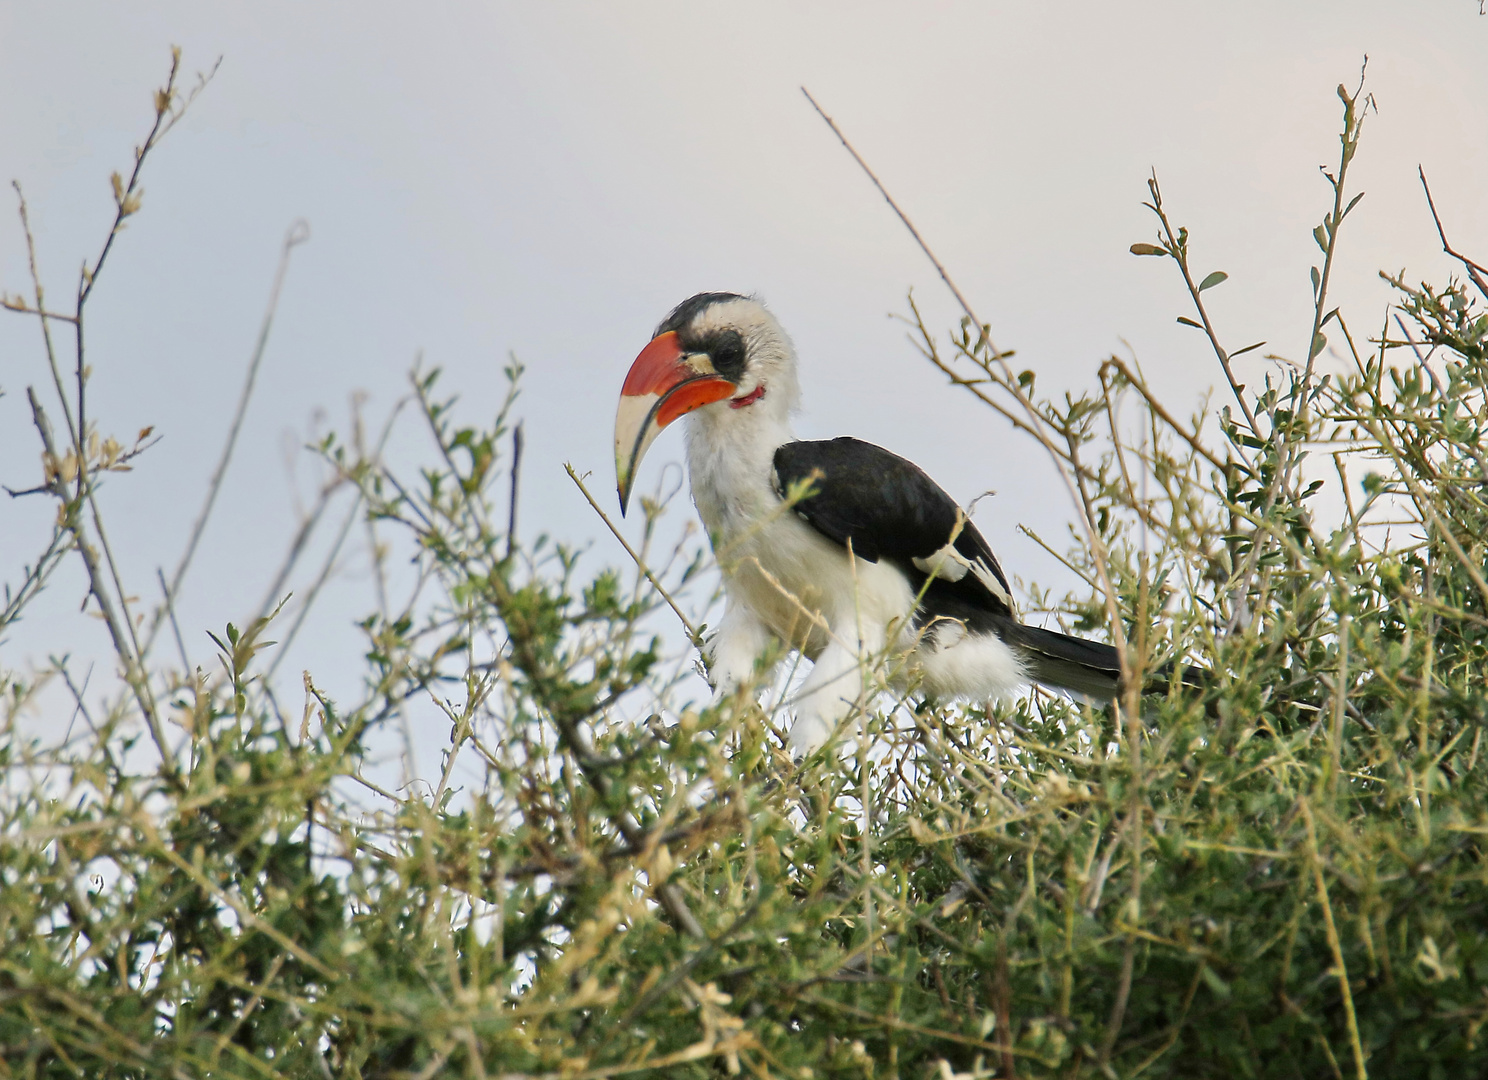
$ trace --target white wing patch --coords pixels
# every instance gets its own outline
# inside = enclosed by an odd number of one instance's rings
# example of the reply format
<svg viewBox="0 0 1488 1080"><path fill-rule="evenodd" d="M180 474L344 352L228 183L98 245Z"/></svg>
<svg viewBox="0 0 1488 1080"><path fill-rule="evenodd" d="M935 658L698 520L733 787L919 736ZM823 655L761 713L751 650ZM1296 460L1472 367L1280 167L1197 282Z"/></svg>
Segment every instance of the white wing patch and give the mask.
<svg viewBox="0 0 1488 1080"><path fill-rule="evenodd" d="M926 558L915 557L912 561L916 568L927 575L937 577L949 582L959 582L973 565L959 553L952 543L944 546Z"/></svg>
<svg viewBox="0 0 1488 1080"><path fill-rule="evenodd" d="M1012 599L994 572L982 560L978 559L970 567L973 573L982 584L996 597L1012 611L1013 607Z"/></svg>
<svg viewBox="0 0 1488 1080"><path fill-rule="evenodd" d="M981 584L995 597L1010 609L1013 605L1010 597L995 573L982 559L969 560L950 543L925 558L916 557L912 561L916 568L926 574L950 582L958 582L970 571Z"/></svg>

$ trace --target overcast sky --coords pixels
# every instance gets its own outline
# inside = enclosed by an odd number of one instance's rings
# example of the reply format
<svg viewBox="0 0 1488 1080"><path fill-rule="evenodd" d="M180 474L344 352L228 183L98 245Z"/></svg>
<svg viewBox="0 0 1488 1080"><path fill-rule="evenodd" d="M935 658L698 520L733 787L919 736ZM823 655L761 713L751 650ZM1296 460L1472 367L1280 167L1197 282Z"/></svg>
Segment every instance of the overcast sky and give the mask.
<svg viewBox="0 0 1488 1080"><path fill-rule="evenodd" d="M173 567L201 500L250 354L285 229L303 217L313 238L296 253L225 497L181 597L181 621L199 661L208 655L204 634L256 606L314 484L308 463L286 464L313 431L346 427L349 397L360 391L374 420L403 392L415 356L441 367L471 420L495 409L508 351L529 368L520 410L529 433L523 528L596 543L596 562L620 558L560 469L563 460L594 473L594 490L612 495L611 421L623 372L669 307L698 290L756 291L781 317L803 356L804 437L857 434L915 459L962 501L993 488L976 519L1013 573L1067 585L1015 526L1057 534L1070 512L1035 448L935 378L892 319L912 287L937 326L957 318L926 260L799 93L807 85L874 165L1006 347L1051 385L1087 386L1105 356L1134 354L1185 412L1217 375L1201 338L1173 321L1187 309L1171 264L1126 253L1155 227L1141 204L1154 167L1176 221L1189 226L1198 270L1225 269L1231 280L1208 296L1225 339L1301 357L1310 325L1311 231L1329 204L1317 166L1337 160L1338 82L1355 85L1364 53L1379 114L1369 116L1353 179L1368 195L1346 225L1335 294L1357 326L1377 327L1387 299L1382 267L1441 282L1448 275L1415 174L1424 164L1454 240L1481 259L1488 250L1488 23L1475 0L1275 3L315 3L78 2L0 4L0 178L24 184L51 293L70 293L83 258L94 258L112 210L107 179L144 134L171 44L182 45L188 78L223 58L218 75L148 165L143 208L114 251L91 308L92 414L105 435L153 425L164 438L131 475L110 479L102 504L130 591L153 603L155 567ZM0 323L0 482L26 488L39 476L24 387L48 384L35 323L7 314ZM55 652L103 656L103 628L78 614L82 578L70 566L0 649L0 665L22 668ZM371 609L364 559L354 551L287 673L310 665L332 683L357 671L353 620ZM46 540L54 506L0 500L0 576L13 583ZM27 288L21 231L8 205L0 215L0 290ZM668 432L648 456L641 487L682 456L681 438ZM393 445L406 464L423 452L412 428Z"/></svg>

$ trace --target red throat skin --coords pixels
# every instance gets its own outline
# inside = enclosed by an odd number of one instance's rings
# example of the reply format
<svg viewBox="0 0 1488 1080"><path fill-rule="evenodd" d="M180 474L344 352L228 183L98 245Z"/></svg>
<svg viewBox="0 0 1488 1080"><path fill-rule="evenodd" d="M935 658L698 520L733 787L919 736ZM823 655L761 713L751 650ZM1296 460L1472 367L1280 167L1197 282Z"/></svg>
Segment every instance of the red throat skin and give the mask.
<svg viewBox="0 0 1488 1080"><path fill-rule="evenodd" d="M753 404L765 396L766 386L762 383L747 395L741 398L730 400L729 404L732 409L739 409Z"/></svg>

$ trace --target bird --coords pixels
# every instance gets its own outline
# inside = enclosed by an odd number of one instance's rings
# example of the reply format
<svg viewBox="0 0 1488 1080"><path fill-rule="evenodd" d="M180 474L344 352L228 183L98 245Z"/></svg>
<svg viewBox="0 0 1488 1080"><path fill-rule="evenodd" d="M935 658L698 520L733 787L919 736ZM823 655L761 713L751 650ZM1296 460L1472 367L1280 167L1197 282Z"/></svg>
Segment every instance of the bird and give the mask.
<svg viewBox="0 0 1488 1080"><path fill-rule="evenodd" d="M790 424L800 400L796 350L781 324L758 297L706 291L681 302L664 318L634 361L622 385L615 423L616 476L622 516L627 508L640 461L665 427L686 418L686 457L693 502L711 541L724 580L725 606L716 632L702 645L708 675L720 700L769 673L756 669L761 657L794 648L814 665L798 692L788 742L795 758L808 756L841 736L838 729L865 696L864 657L894 656L893 680L939 700L985 700L1008 697L1032 682L1102 701L1116 697L1121 685L1120 658L1113 646L1022 623L1017 614L1007 577L987 541L953 498L914 463L875 444L850 437L799 441Z"/></svg>

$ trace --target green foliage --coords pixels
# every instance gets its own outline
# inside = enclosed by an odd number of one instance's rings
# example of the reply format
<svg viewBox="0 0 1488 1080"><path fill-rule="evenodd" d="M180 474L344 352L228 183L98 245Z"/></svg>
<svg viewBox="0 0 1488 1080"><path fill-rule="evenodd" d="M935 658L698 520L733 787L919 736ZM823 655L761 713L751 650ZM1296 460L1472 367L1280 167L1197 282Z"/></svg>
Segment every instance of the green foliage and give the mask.
<svg viewBox="0 0 1488 1080"><path fill-rule="evenodd" d="M1034 604L1124 646L1130 687L1168 678L1170 689L1098 709L1041 694L1000 706L937 705L887 691L893 657L867 658L882 691L865 700L856 756L793 764L783 751L779 685L698 711L679 697L692 650L667 646L674 596L703 566L685 544L658 558L654 502L634 571L587 570L572 548L516 542L503 486L512 397L490 426L462 427L432 374L415 374L412 395L432 448L415 481L332 437L317 448L411 565L409 594L364 618L366 693L338 707L305 675L303 708L289 709L265 678L282 616L264 616L219 634L220 672L175 671L120 635L122 684L76 739L37 739L22 681L6 679L0 745L0 1075L33 1077L788 1076L1260 1077L1477 1075L1488 1069L1487 765L1482 744L1488 659L1484 427L1488 422L1488 313L1463 287L1399 286L1401 321L1361 354L1326 291L1366 99L1345 93L1342 144L1301 360L1277 363L1256 394L1239 386L1201 294L1227 277L1189 273L1189 232L1171 226L1155 176L1150 187L1160 240L1132 251L1172 259L1234 399L1216 418L1175 419L1132 363L1111 358L1090 394L1049 401L968 320L946 347L916 319L928 359L1051 454L1080 511L1067 563L1090 587L1056 602L1035 591ZM440 711L451 732L436 777L390 788L378 760L415 709ZM84 453L37 490L65 511L38 568L88 542L82 511L98 472ZM1348 352L1334 358L1314 342L1333 323ZM16 607L46 582L28 567Z"/></svg>

